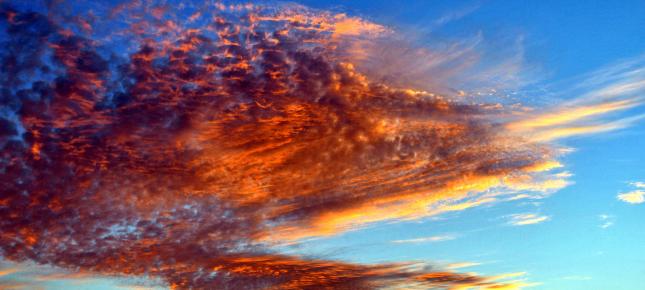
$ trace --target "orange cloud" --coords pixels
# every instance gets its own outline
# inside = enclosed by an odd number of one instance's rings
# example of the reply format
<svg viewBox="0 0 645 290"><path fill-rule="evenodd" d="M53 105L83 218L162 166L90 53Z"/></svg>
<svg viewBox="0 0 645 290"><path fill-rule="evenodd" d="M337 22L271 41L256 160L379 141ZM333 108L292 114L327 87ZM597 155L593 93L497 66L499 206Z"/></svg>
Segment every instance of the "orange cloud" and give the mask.
<svg viewBox="0 0 645 290"><path fill-rule="evenodd" d="M633 99L626 100L611 101L592 105L585 105L578 107L563 109L556 112L549 112L508 124L509 129L519 131L523 130L572 124L570 123L599 115L603 115L612 112L631 108L640 104L639 102Z"/></svg>
<svg viewBox="0 0 645 290"><path fill-rule="evenodd" d="M498 123L511 109L502 105L466 102L414 87L401 86L360 70L363 51L352 42L357 39L374 47L388 29L361 19L293 6L281 10L251 5L226 5L219 3L190 13L187 20L167 8L134 3L116 7L106 19L95 19L90 29L74 29L86 22L83 18L69 23L54 4L48 14L25 13L3 6L0 16L10 29L7 49L10 59L29 60L8 68L1 80L21 104L0 104L8 110L19 106L18 121L2 116L2 126L12 129L0 132L1 159L0 246L8 260L26 260L107 275L153 275L175 288L268 288L293 289L329 287L365 288L381 285L417 285L421 287L479 287L493 289L529 284L500 282L476 275L408 269L401 265L363 265L274 254L269 246L311 237L329 236L381 222L417 219L499 202L501 194L543 195L568 185L567 176L552 172L562 166L556 159L561 152L544 142L573 133L540 130L532 140L516 132L558 126L632 105L625 103L577 109L556 120L549 114L507 125ZM519 215L514 224L531 224L547 220L545 216ZM406 242L439 241L447 237L429 237ZM114 27L108 35L98 35L101 27ZM577 129L584 134L600 129ZM104 52L121 46L129 49Z"/></svg>
<svg viewBox="0 0 645 290"><path fill-rule="evenodd" d="M12 274L17 272L21 270L17 268L3 268L5 269L0 269L0 277Z"/></svg>

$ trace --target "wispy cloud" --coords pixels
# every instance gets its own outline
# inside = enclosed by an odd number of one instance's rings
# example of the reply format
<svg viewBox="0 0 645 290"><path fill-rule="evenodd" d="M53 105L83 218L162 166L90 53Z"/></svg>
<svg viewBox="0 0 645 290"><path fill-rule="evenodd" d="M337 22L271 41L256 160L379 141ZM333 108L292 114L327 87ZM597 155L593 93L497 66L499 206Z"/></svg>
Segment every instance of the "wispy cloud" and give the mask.
<svg viewBox="0 0 645 290"><path fill-rule="evenodd" d="M508 224L516 226L519 226L535 224L541 223L549 220L551 218L548 216L531 213L524 213L522 214L514 214L509 216L509 219Z"/></svg>
<svg viewBox="0 0 645 290"><path fill-rule="evenodd" d="M625 117L616 117L617 114L642 105L645 97L645 70L641 69L645 61L645 56L640 56L633 59L603 68L588 76L572 89L562 91L568 95L578 95L571 100L545 109L533 110L520 114L518 119L508 123L507 126L510 131L522 134L534 141L547 142L574 136L606 132L624 128L642 120L645 116L640 115Z"/></svg>
<svg viewBox="0 0 645 290"><path fill-rule="evenodd" d="M599 226L600 228L605 229L610 227L614 225L615 221L615 217L612 215L604 214L602 214L598 216L601 222L601 223Z"/></svg>
<svg viewBox="0 0 645 290"><path fill-rule="evenodd" d="M17 268L4 268L0 269L0 277L1 277L15 273L19 271L21 269Z"/></svg>
<svg viewBox="0 0 645 290"><path fill-rule="evenodd" d="M507 273L495 276L488 278L492 281L503 281L508 284L495 289L517 290L532 287L539 286L543 284L539 282L527 282L526 280L527 272L514 272L512 273ZM457 288L460 289L470 289L468 288Z"/></svg>
<svg viewBox="0 0 645 290"><path fill-rule="evenodd" d="M449 269L453 270L456 269L467 268L477 266L482 264L483 263L475 262L460 262L456 263L452 263L447 265L446 268Z"/></svg>
<svg viewBox="0 0 645 290"><path fill-rule="evenodd" d="M0 281L0 289L7 290L46 290L43 286L35 285L34 285L30 283L14 281Z"/></svg>
<svg viewBox="0 0 645 290"><path fill-rule="evenodd" d="M476 11L480 6L477 2L476 4L472 4L464 7L460 9L456 9L449 12L445 13L438 18L434 21L432 27L435 28L442 26L450 22L458 20Z"/></svg>
<svg viewBox="0 0 645 290"><path fill-rule="evenodd" d="M645 182L630 182L630 186L631 185L637 188L645 188Z"/></svg>
<svg viewBox="0 0 645 290"><path fill-rule="evenodd" d="M0 260L0 289L50 289L52 283L66 287L63 285L72 285L77 288L80 285L96 285L94 284L115 285L119 289L137 289L160 290L165 288L159 280L149 277L127 277L127 276L115 278L113 276L81 271L73 271L66 269L44 265L40 265L29 262L17 263Z"/></svg>
<svg viewBox="0 0 645 290"><path fill-rule="evenodd" d="M457 238L455 235L439 235L437 236L433 236L418 238L409 239L397 240L392 241L392 243L422 243L435 242L439 242L453 240Z"/></svg>

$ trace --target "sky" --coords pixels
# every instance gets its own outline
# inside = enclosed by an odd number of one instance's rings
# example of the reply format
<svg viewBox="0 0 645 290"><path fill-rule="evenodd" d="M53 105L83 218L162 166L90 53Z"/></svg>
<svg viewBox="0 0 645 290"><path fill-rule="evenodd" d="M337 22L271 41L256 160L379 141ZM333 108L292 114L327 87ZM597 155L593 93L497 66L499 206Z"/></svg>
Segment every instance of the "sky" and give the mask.
<svg viewBox="0 0 645 290"><path fill-rule="evenodd" d="M641 224L645 215L645 68L645 2L636 1L356 1L232 2L174 0L88 3L81 1L0 1L0 87L0 289L546 289L565 290L638 289L645 280L645 236Z"/></svg>

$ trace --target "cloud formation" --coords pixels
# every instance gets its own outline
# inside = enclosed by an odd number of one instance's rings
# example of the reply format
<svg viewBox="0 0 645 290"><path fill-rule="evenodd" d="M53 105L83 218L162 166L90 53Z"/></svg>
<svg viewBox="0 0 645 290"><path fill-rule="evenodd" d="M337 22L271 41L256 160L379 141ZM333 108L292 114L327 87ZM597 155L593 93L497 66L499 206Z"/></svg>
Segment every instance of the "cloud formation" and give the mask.
<svg viewBox="0 0 645 290"><path fill-rule="evenodd" d="M517 226L521 226L541 223L549 220L550 218L549 216L541 215L530 213L526 213L522 214L517 214L511 215L509 221L507 222L511 225Z"/></svg>
<svg viewBox="0 0 645 290"><path fill-rule="evenodd" d="M358 70L365 53L391 35L391 29L358 18L290 5L275 7L214 4L210 6L183 5L181 9L145 2L90 9L86 14L69 12L70 2L49 3L44 11L32 11L3 3L0 10L2 32L0 118L0 189L0 247L5 258L111 275L151 275L176 288L261 289L358 289L397 285L416 285L423 288L485 287L496 290L510 285L488 277L411 268L410 264L364 265L283 255L271 251L271 245L293 242L305 237L333 235L381 221L415 219L497 202L499 193L545 194L568 184L557 173L559 151L543 141L555 138L524 138L525 129L542 128L541 116L503 122L513 109L497 104L469 102L419 89L398 86ZM634 103L609 104L590 113L574 111L565 123ZM515 224L543 222L547 217L521 214Z"/></svg>
<svg viewBox="0 0 645 290"><path fill-rule="evenodd" d="M456 236L452 235L439 235L437 236L433 236L418 238L409 239L397 240L391 241L394 243L417 243L436 242L447 241L456 239Z"/></svg>
<svg viewBox="0 0 645 290"><path fill-rule="evenodd" d="M89 272L68 270L42 265L37 265L29 262L21 263L9 263L4 261L0 261L0 288L5 289L27 290L28 289L51 289L52 287L61 288L73 287L75 289L91 288L97 284L101 284L105 286L111 286L117 289L138 289L157 290L164 289L159 285L159 281L152 280L147 277L141 277L126 279L114 279L114 277L101 277Z"/></svg>

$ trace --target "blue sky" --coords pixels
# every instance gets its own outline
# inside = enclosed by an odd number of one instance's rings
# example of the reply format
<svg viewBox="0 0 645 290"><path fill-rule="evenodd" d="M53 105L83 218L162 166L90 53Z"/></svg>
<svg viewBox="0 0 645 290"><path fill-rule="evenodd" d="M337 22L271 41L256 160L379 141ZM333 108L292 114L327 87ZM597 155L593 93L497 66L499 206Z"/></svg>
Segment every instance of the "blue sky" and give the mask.
<svg viewBox="0 0 645 290"><path fill-rule="evenodd" d="M441 213L410 220L399 219L378 221L330 236L318 237L274 248L285 253L358 263L384 263L410 261L425 263L433 267L488 276L511 274L505 280L524 284L526 289L580 290L612 289L621 290L639 289L645 280L645 233L641 222L645 219L645 205L638 197L645 188L645 152L645 120L638 119L645 113L643 106L635 105L597 120L595 124L607 124L617 120L630 120L611 130L602 130L589 134L546 140L550 145L567 150L557 159L562 165L558 172L568 175L568 185L537 198L505 199L462 210ZM596 98L603 98L601 90L628 83L633 86L623 97L642 101L645 95L645 2L639 1L321 1L295 1L310 8L343 13L391 28L416 45L445 52L454 43L473 43L472 50L481 60L467 71L482 77L474 80L461 75L447 79L440 89L450 93L463 90L470 97L480 94L511 103L519 102L538 111ZM43 280L36 284L45 289L126 289L132 286L164 288L123 278L58 278ZM5 262L6 273L0 267L0 281L22 281L28 284L44 274L57 271L28 263L16 264ZM628 194L628 198L619 199L619 194Z"/></svg>

